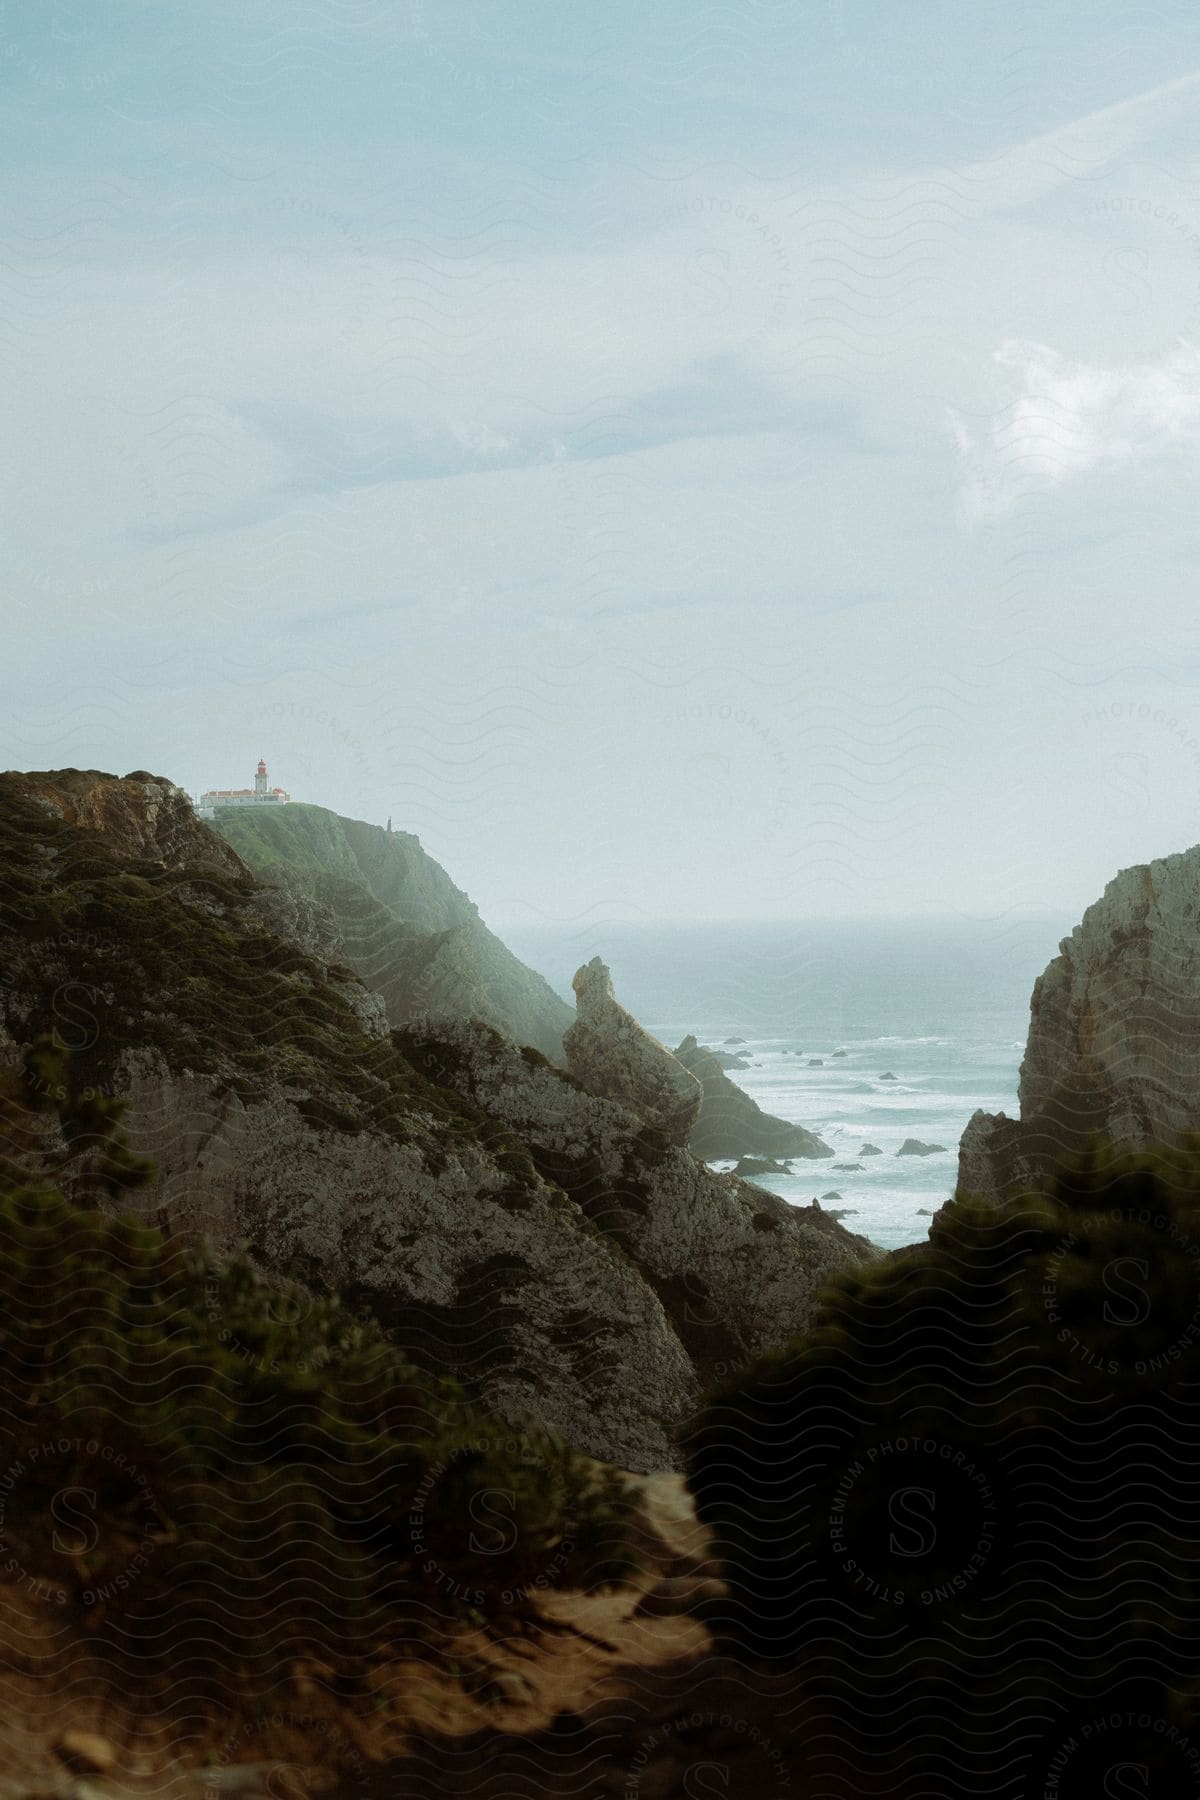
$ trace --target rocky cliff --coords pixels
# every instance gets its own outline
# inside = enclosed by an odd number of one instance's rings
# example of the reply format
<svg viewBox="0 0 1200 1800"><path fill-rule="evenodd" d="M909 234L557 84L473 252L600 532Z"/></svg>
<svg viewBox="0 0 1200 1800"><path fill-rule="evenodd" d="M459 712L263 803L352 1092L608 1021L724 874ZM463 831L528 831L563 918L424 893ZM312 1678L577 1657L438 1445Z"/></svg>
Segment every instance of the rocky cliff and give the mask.
<svg viewBox="0 0 1200 1800"><path fill-rule="evenodd" d="M393 832L313 806L293 803L283 808L231 809L218 813L213 827L260 879L282 894L318 900L333 918L339 938L339 955L382 997L389 1022L394 1026L432 1010L482 1020L560 1061L562 1033L572 1022L571 1010L542 977L520 962L481 920L476 907L410 833Z"/></svg>
<svg viewBox="0 0 1200 1800"><path fill-rule="evenodd" d="M258 1261L365 1302L413 1358L455 1371L471 1393L506 1417L534 1414L592 1453L637 1470L671 1465L672 1435L711 1374L804 1328L823 1278L871 1251L828 1217L794 1211L745 1183L714 1175L635 1107L590 1095L562 1071L480 1023L426 1018L390 1033L375 995L330 955L340 932L312 895L264 889L167 780L73 772L0 776L0 1046L11 1063L41 1033L67 1046L79 1094L124 1099L131 1148L157 1162L157 1178L135 1198L145 1217L223 1248L244 1244Z"/></svg>
<svg viewBox="0 0 1200 1800"><path fill-rule="evenodd" d="M959 1182L961 1190L994 1200L1042 1182L1057 1159L1078 1152L1095 1133L1133 1149L1162 1146L1200 1128L1200 847L1121 872L1088 910L1035 985L1019 1090L1019 1118L975 1113L960 1144Z"/></svg>
<svg viewBox="0 0 1200 1800"><path fill-rule="evenodd" d="M677 1048L673 1056L702 1084L703 1104L687 1141L695 1154L710 1160L755 1155L814 1158L831 1157L835 1152L812 1131L764 1112L755 1101L728 1077L717 1054L690 1035Z"/></svg>
<svg viewBox="0 0 1200 1800"><path fill-rule="evenodd" d="M577 1018L563 1039L569 1072L592 1094L624 1104L664 1132L673 1143L685 1144L700 1110L703 1092L694 1076L615 999L610 971L598 956L577 971L572 983L577 1001Z"/></svg>

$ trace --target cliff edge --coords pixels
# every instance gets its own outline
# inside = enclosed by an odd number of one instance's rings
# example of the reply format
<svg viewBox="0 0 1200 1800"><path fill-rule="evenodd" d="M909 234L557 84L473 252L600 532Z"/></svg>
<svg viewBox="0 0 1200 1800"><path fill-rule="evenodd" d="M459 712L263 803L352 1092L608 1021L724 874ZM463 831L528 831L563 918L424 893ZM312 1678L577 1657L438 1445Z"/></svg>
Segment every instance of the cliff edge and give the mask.
<svg viewBox="0 0 1200 1800"><path fill-rule="evenodd" d="M1020 1074L1018 1119L976 1112L960 1143L959 1186L964 1192L995 1201L1044 1182L1057 1160L1078 1153L1096 1134L1134 1151L1169 1145L1186 1133L1200 1131L1200 851L1200 846L1119 872L1083 917L1033 987L1029 1033Z"/></svg>

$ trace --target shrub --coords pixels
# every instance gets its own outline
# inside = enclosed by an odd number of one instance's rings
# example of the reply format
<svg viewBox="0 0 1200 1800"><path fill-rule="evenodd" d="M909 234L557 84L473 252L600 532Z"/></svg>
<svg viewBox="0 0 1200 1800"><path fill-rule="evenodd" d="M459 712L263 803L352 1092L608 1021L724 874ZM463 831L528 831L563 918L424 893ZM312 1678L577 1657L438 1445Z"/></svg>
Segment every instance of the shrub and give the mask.
<svg viewBox="0 0 1200 1800"><path fill-rule="evenodd" d="M1152 1157L1125 1158L1098 1146L1058 1175L1048 1192L999 1209L959 1196L937 1221L930 1243L838 1279L808 1337L713 1395L689 1442L690 1478L702 1517L714 1528L732 1590L724 1627L751 1654L802 1662L804 1691L824 1721L833 1759L850 1757L865 1792L872 1758L888 1764L900 1793L897 1758L918 1758L925 1778L943 1763L947 1793L989 1777L992 1792L1042 1792L1058 1741L1100 1742L1087 1723L1127 1706L1149 1722L1127 1758L1158 1773L1160 1757L1175 1757L1195 1706L1180 1696L1200 1651L1200 1387L1200 1157L1194 1144ZM1097 1775L1091 1756L1076 1759L1056 1794Z"/></svg>
<svg viewBox="0 0 1200 1800"><path fill-rule="evenodd" d="M270 1688L295 1656L314 1653L350 1680L383 1645L432 1644L465 1620L492 1625L530 1619L546 1586L603 1584L626 1570L632 1500L625 1484L542 1429L505 1427L468 1404L455 1384L413 1368L373 1322L296 1284L275 1284L242 1262L207 1260L146 1226L74 1204L9 1159L0 1171L0 1572L42 1605L60 1607L98 1633L118 1668L168 1671L216 1695ZM86 1149L121 1174L115 1110ZM11 1084L4 1101L10 1147L36 1136L19 1128L23 1102ZM42 1046L26 1071L47 1068Z"/></svg>

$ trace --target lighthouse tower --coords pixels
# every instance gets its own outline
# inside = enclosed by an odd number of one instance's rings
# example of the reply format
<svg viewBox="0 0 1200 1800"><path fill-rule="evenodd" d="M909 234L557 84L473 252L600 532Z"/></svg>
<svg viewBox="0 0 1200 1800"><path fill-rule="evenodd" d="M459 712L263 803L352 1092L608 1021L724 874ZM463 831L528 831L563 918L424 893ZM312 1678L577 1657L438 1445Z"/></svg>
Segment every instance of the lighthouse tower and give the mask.
<svg viewBox="0 0 1200 1800"><path fill-rule="evenodd" d="M208 790L201 796L198 807L199 817L212 818L217 810L229 807L285 804L290 801L290 795L280 787L270 788L268 784L269 778L265 759L260 759L257 766L253 788Z"/></svg>

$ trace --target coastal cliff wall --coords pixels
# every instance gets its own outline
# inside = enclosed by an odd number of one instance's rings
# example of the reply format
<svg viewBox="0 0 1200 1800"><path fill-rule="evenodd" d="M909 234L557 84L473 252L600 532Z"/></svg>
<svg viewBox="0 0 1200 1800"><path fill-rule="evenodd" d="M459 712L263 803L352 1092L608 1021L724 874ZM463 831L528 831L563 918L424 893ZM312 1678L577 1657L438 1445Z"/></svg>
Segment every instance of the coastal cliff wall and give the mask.
<svg viewBox="0 0 1200 1800"><path fill-rule="evenodd" d="M748 1184L715 1175L635 1108L589 1093L531 1048L521 1049L483 1022L427 1017L391 1032L379 999L338 959L338 925L311 894L260 885L226 842L193 817L185 795L163 778L73 772L0 778L0 998L8 1063L48 1032L68 1049L75 1088L123 1101L132 1150L155 1160L157 1177L128 1201L150 1220L223 1249L245 1247L259 1263L363 1301L415 1359L454 1372L472 1394L506 1418L539 1417L592 1454L640 1471L674 1465L674 1434L711 1376L805 1327L824 1278L872 1252L828 1216L801 1215Z"/></svg>
<svg viewBox="0 0 1200 1800"><path fill-rule="evenodd" d="M960 1144L959 1185L963 1191L995 1200L1043 1182L1058 1159L1078 1153L1094 1135L1135 1150L1172 1144L1185 1134L1200 1131L1200 846L1120 872L1088 910L1034 986L1028 1037L1019 1079L1019 1118L975 1113Z"/></svg>

